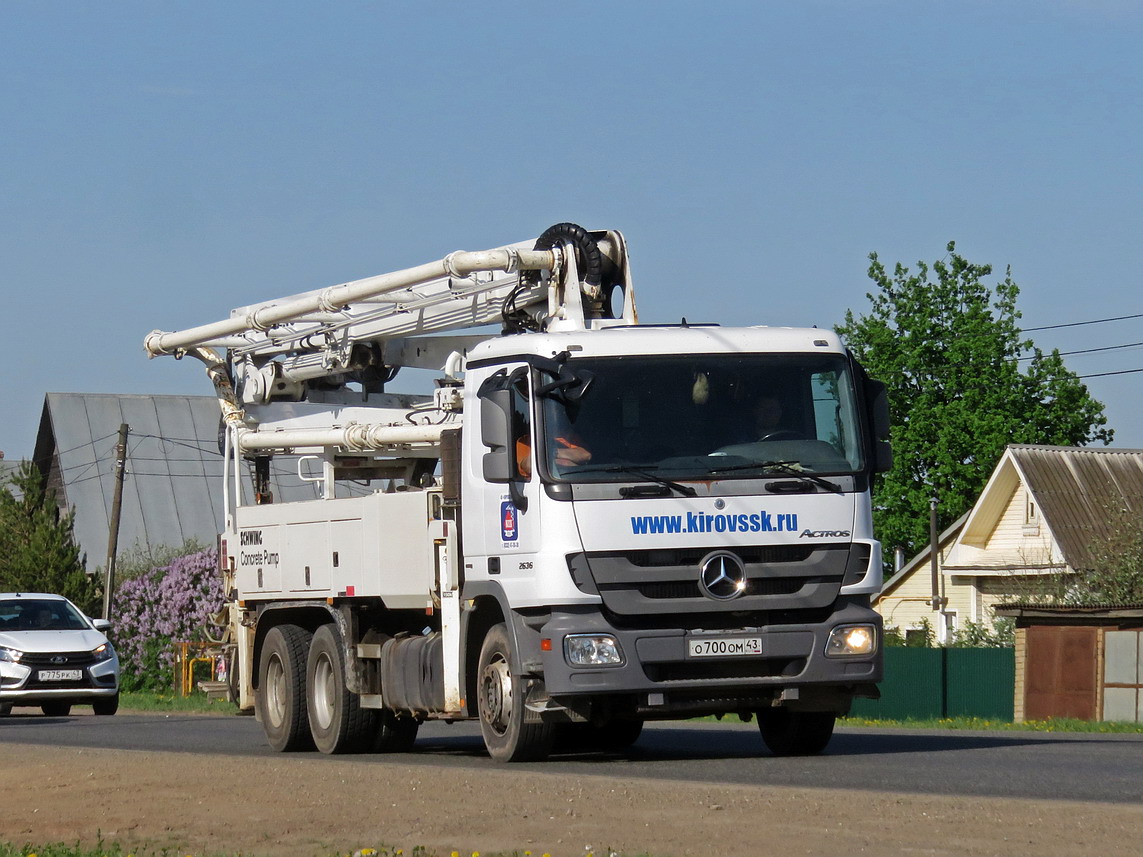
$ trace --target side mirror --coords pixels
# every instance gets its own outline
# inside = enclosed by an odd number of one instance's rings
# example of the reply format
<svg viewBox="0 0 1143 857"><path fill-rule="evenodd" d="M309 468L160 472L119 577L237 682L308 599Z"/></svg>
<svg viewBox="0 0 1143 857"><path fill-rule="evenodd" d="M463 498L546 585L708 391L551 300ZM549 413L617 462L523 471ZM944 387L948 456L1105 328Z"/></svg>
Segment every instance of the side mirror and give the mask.
<svg viewBox="0 0 1143 857"><path fill-rule="evenodd" d="M478 397L481 401L480 418L481 443L490 450L482 458L483 477L486 481L496 483L508 483L513 475L509 431L511 407L511 394L505 372L499 372L487 378L478 391Z"/></svg>
<svg viewBox="0 0 1143 857"><path fill-rule="evenodd" d="M92 619L92 624L96 631L105 632L110 631L112 624L109 620L101 618Z"/></svg>
<svg viewBox="0 0 1143 857"><path fill-rule="evenodd" d="M887 386L882 382L867 378L865 386L866 401L869 407L873 446L873 468L875 472L882 473L891 469L893 464L892 450L889 443L890 431L890 412Z"/></svg>

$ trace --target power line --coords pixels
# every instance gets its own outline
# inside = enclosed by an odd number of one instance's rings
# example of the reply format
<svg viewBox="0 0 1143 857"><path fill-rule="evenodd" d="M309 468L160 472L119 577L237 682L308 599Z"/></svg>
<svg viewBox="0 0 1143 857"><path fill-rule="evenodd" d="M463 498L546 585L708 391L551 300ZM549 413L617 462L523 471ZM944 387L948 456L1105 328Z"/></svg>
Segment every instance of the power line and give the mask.
<svg viewBox="0 0 1143 857"><path fill-rule="evenodd" d="M1066 323L1029 328L1024 328L1022 332L1031 332L1096 324L1132 319L1143 318L1143 313L1137 314L1076 322Z"/></svg>
<svg viewBox="0 0 1143 857"><path fill-rule="evenodd" d="M1060 356L1070 356L1121 349L1143 346L1143 342L1134 342L1125 344L1061 352L1059 352ZM1019 356L1018 360L1023 361L1035 359L1035 355Z"/></svg>
<svg viewBox="0 0 1143 857"><path fill-rule="evenodd" d="M1143 368L1137 369L1123 370L1100 373L1082 375L1076 376L1081 379L1120 375L1138 373L1143 372Z"/></svg>

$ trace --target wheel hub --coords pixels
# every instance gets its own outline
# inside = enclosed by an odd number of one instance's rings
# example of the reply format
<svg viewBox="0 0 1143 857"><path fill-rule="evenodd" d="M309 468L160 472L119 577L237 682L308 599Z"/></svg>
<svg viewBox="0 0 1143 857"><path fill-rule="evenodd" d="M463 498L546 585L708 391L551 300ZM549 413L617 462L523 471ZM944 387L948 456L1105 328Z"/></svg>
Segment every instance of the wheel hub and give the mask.
<svg viewBox="0 0 1143 857"><path fill-rule="evenodd" d="M482 716L489 725L499 733L505 732L508 726L512 705L512 681L507 662L501 658L488 664L481 677Z"/></svg>

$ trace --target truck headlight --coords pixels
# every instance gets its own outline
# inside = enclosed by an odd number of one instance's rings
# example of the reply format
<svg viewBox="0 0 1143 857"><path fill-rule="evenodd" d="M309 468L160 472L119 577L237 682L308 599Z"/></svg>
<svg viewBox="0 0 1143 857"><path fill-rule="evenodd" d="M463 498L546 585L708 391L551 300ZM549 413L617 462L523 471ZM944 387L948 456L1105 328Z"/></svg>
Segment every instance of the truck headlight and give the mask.
<svg viewBox="0 0 1143 857"><path fill-rule="evenodd" d="M619 666L625 662L620 645L613 635L606 634L581 634L566 636L564 640L565 659L570 666Z"/></svg>
<svg viewBox="0 0 1143 857"><path fill-rule="evenodd" d="M836 627L831 632L827 642L825 653L827 657L840 657L865 656L873 654L876 650L876 630L874 625L850 625Z"/></svg>

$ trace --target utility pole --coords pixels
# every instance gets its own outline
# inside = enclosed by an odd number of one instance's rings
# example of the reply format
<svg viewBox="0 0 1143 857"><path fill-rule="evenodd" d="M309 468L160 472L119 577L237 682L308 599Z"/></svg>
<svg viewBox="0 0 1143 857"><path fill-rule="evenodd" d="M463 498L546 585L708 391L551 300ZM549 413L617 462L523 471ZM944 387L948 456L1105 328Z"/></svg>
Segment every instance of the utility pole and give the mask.
<svg viewBox="0 0 1143 857"><path fill-rule="evenodd" d="M124 423L119 427L118 442L116 447L115 482L110 521L103 607L103 619L111 620L111 609L115 579L115 568L122 502L122 497L127 451L128 424Z"/></svg>

